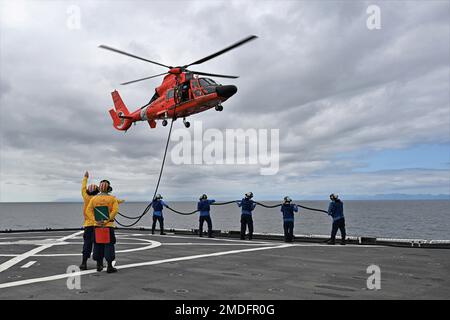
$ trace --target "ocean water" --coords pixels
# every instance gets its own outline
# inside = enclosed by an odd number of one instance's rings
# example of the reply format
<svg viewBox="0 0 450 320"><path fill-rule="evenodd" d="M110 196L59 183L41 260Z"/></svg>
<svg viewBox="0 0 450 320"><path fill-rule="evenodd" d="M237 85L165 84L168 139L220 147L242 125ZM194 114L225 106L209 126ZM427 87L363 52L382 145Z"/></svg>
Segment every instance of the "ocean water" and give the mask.
<svg viewBox="0 0 450 320"><path fill-rule="evenodd" d="M435 239L450 239L450 201L444 200L421 200L395 201L344 201L344 209L348 234L354 236L366 236L404 238ZM0 203L0 230L9 229L22 229L78 227L82 226L82 203ZM299 234L316 234L329 235L331 227L331 218L323 213L300 209L300 213L296 215L294 233ZM253 213L255 232L282 233L282 215L279 208L269 209L258 206ZM235 204L212 207L211 215L214 229L227 230L240 230L240 210ZM165 208L164 213L166 228L190 229L198 228L198 213L190 216L178 215ZM145 209L147 203L136 203L123 203L120 208L120 212L130 216L137 216ZM196 202L167 202L170 206L180 211L193 211L196 207ZM310 207L327 210L328 201L304 201L298 204ZM150 211L136 226L150 227L152 220ZM131 221L118 217L120 222L127 224ZM275 202L263 202L267 204L275 204Z"/></svg>

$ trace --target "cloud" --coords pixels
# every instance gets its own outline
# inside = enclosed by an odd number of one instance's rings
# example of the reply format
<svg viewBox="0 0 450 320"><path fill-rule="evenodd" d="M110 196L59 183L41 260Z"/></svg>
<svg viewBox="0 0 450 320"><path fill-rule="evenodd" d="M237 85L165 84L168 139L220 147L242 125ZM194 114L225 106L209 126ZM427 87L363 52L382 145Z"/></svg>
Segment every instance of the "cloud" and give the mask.
<svg viewBox="0 0 450 320"><path fill-rule="evenodd" d="M172 197L187 198L210 190L218 196L233 197L250 189L262 196L296 192L300 195L328 194L330 189L353 194L396 192L448 193L449 175L432 167L402 171L359 173L358 169L365 165L359 158L345 156L358 151L408 148L420 144L450 144L449 67L449 37L449 2L381 2L382 28L373 32L366 28L368 2L281 2L226 1L139 2L139 6L129 1L108 3L100 1L72 3L80 8L81 30L67 29L68 3L55 1L42 3L2 0L0 30L0 149L0 201L39 201L78 197L80 180L85 170L90 170L94 179L109 178L115 185L116 191L135 199L145 199L151 196L159 170L168 127L149 130L147 123L140 123L125 133L114 131L107 110L112 104L109 92L118 88L128 108L134 109L147 103L161 78L119 88L121 82L163 72L163 68L98 49L98 44L107 44L166 64L180 65L194 61L250 34L258 35L259 39L196 68L196 70L241 75L237 80L219 79L223 84L232 83L239 87L238 94L225 103L223 112L208 111L192 117L192 121L201 120L205 129L247 128L280 129L280 170L277 176L259 176L260 166L219 165L215 166L174 165L169 157L163 176L161 191ZM181 121L176 121L175 128L181 127Z"/></svg>

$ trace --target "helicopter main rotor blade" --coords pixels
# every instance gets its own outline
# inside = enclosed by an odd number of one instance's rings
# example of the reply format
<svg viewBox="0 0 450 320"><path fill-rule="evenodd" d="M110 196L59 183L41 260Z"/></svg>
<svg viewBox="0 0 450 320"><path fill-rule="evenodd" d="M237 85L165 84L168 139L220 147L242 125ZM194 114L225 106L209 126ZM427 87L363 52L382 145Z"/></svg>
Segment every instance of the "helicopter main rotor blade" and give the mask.
<svg viewBox="0 0 450 320"><path fill-rule="evenodd" d="M160 63L143 58L117 49L104 45L100 45L99 48L105 49L111 51L121 54L138 59L144 61L148 62L161 66L171 69L171 67Z"/></svg>
<svg viewBox="0 0 450 320"><path fill-rule="evenodd" d="M133 83L142 81L146 80L160 76L167 74L167 72L163 73L156 75L151 76L139 79L126 82L122 83L121 84L121 85L125 85Z"/></svg>
<svg viewBox="0 0 450 320"><path fill-rule="evenodd" d="M186 70L194 74L201 75L216 77L227 78L234 79L239 78L238 76L226 75L217 74L201 72L198 71Z"/></svg>
<svg viewBox="0 0 450 320"><path fill-rule="evenodd" d="M199 64L203 63L220 55L235 48L244 44L247 42L248 42L257 38L257 36L253 35L251 35L234 44L219 51L215 53L196 61L185 66L186 67L193 65Z"/></svg>

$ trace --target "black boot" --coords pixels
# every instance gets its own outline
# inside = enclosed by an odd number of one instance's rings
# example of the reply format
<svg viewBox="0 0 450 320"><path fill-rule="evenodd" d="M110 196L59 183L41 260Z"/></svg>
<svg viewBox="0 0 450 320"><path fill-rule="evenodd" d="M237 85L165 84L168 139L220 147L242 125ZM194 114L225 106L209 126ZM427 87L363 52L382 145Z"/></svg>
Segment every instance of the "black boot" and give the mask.
<svg viewBox="0 0 450 320"><path fill-rule="evenodd" d="M341 240L340 244L342 245L346 245L346 241L345 238Z"/></svg>
<svg viewBox="0 0 450 320"><path fill-rule="evenodd" d="M107 273L113 273L117 272L117 269L113 267L112 262L108 262Z"/></svg>
<svg viewBox="0 0 450 320"><path fill-rule="evenodd" d="M97 272L101 272L103 269L103 262L101 261L97 261Z"/></svg>
<svg viewBox="0 0 450 320"><path fill-rule="evenodd" d="M331 239L326 242L328 245L335 245L335 239Z"/></svg>
<svg viewBox="0 0 450 320"><path fill-rule="evenodd" d="M87 259L83 258L81 265L79 267L80 270L87 270Z"/></svg>

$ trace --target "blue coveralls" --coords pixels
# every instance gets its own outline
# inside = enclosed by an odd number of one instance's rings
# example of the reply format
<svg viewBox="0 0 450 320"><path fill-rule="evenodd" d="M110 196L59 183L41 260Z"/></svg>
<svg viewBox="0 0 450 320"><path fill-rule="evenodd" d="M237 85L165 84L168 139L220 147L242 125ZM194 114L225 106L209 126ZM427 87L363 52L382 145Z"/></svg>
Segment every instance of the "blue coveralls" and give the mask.
<svg viewBox="0 0 450 320"><path fill-rule="evenodd" d="M160 227L160 233L164 235L164 219L162 211L163 211L163 207L167 207L167 204L162 200L154 200L152 204L153 210L154 208L153 217L152 230L152 234L154 234L156 223L158 220Z"/></svg>
<svg viewBox="0 0 450 320"><path fill-rule="evenodd" d="M205 200L200 200L198 203L197 208L200 212L199 219L199 236L202 237L203 227L204 222L206 221L208 226L208 237L212 237L212 221L210 215L210 205L216 201L212 199L211 200L203 199Z"/></svg>
<svg viewBox="0 0 450 320"><path fill-rule="evenodd" d="M343 202L339 199L330 202L328 210L328 215L330 215L333 219L330 243L335 243L335 239L338 229L340 230L342 242L345 242L346 234L345 224L345 220L343 212Z"/></svg>
<svg viewBox="0 0 450 320"><path fill-rule="evenodd" d="M288 204L286 203L281 206L281 211L283 214L283 225L285 242L292 242L294 237L293 228L294 230L294 212L298 212L298 208L297 205L293 204Z"/></svg>
<svg viewBox="0 0 450 320"><path fill-rule="evenodd" d="M256 207L256 203L252 200L247 198L243 198L242 200L238 202L238 206L242 208L241 215L241 227L240 238L241 240L245 240L246 229L248 225L249 234L248 236L250 241L251 239L252 241L253 231L253 225L252 212L255 208Z"/></svg>

